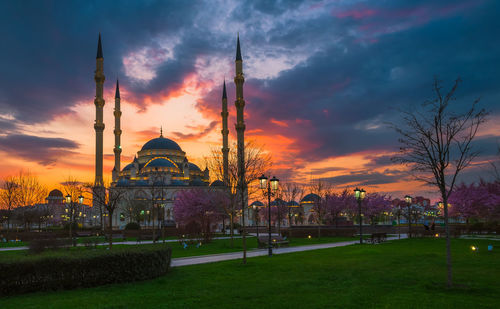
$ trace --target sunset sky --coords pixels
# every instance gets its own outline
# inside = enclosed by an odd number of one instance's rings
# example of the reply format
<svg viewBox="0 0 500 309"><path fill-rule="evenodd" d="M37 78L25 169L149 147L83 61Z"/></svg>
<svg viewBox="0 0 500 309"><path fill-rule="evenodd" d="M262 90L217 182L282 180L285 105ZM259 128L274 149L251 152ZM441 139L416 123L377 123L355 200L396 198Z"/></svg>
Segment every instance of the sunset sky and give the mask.
<svg viewBox="0 0 500 309"><path fill-rule="evenodd" d="M119 78L122 102L122 167L129 163L145 142L157 136L163 126L163 135L176 141L192 161L204 168L204 157L212 148L221 148L220 119L222 84L226 78L230 111L230 144L235 141L235 108L234 65L237 33L240 37L245 77L244 91L247 140L255 140L273 155L274 162L273 174L283 180L307 183L312 179L324 178L338 189L359 185L369 192L378 191L401 197L405 194L435 196L435 190L413 181L403 167L392 163L390 159L398 149L397 135L386 123L400 120L400 111L433 98L432 83L436 74L447 90L459 75L463 81L457 92L457 108L462 110L476 98L481 96L481 106L490 111L489 121L480 131L475 144L481 155L460 179L468 182L490 177L490 162L496 158L500 137L500 19L500 2L495 0L355 1L212 1L1 1L0 6L1 45L0 52L0 177L30 170L52 189L71 176L83 181L92 181L94 177L95 117L95 83L93 79L98 33L102 36L105 82L104 178L110 179L113 166L113 115L115 82Z"/></svg>

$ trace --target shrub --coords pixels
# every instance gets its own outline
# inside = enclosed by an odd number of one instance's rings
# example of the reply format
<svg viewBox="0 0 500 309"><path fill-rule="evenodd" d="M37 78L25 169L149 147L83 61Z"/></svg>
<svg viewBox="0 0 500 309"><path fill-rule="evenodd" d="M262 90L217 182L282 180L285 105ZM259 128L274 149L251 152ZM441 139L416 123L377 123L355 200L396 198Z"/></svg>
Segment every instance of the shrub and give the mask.
<svg viewBox="0 0 500 309"><path fill-rule="evenodd" d="M0 295L10 295L45 290L70 289L82 287L90 287L99 285L150 279L163 275L168 271L170 265L171 251L169 247L159 246L151 248L128 248L124 250L109 251L105 250L86 251L67 251L53 252L49 255L45 254L12 261L0 262Z"/></svg>
<svg viewBox="0 0 500 309"><path fill-rule="evenodd" d="M59 249L63 247L70 247L72 244L72 240L69 238L64 239L52 238L41 238L39 239L33 239L33 240L29 242L29 253L33 254L37 254L41 253L47 249Z"/></svg>
<svg viewBox="0 0 500 309"><path fill-rule="evenodd" d="M141 228L139 223L133 222L128 223L125 227L125 230L139 230Z"/></svg>

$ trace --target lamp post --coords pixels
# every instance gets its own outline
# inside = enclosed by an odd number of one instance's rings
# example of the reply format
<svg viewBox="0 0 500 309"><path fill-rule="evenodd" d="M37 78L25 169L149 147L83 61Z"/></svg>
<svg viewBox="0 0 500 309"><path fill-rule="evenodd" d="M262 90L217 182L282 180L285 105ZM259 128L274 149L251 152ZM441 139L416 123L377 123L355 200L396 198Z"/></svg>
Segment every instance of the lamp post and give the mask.
<svg viewBox="0 0 500 309"><path fill-rule="evenodd" d="M359 220L360 240L360 244L364 243L363 242L362 225L362 220L361 203L364 199L366 195L366 191L363 189L356 188L354 191L355 195L355 197L358 203L359 216Z"/></svg>
<svg viewBox="0 0 500 309"><path fill-rule="evenodd" d="M254 220L255 218L254 222L256 226L257 239L258 237L259 239L259 228L258 223L259 225L258 218L259 218L258 215L259 210L257 206L255 204L251 207L253 207L254 213Z"/></svg>
<svg viewBox="0 0 500 309"><path fill-rule="evenodd" d="M279 180L274 176L268 183L268 178L263 175L259 177L260 187L264 191L264 195L267 195L268 199L268 251L268 255L272 257L272 247L271 226L271 195L275 194L278 188L278 186Z"/></svg>
<svg viewBox="0 0 500 309"><path fill-rule="evenodd" d="M411 209L410 209L412 201L412 197L408 195L406 195L405 198L406 204L407 202L408 216L408 221L409 232L408 234L410 239L411 237Z"/></svg>
<svg viewBox="0 0 500 309"><path fill-rule="evenodd" d="M74 214L77 202L72 200L72 196L69 194L65 196L66 203L68 208L67 209L69 213L69 236L71 240L73 235L72 236L73 231L72 231L74 216ZM78 196L78 201L79 205L83 204L84 199L85 198L81 195Z"/></svg>
<svg viewBox="0 0 500 309"><path fill-rule="evenodd" d="M401 208L401 204L400 206L398 202L397 208L398 206L398 214L397 212L398 220L398 239L400 239L400 228L401 230L400 223Z"/></svg>

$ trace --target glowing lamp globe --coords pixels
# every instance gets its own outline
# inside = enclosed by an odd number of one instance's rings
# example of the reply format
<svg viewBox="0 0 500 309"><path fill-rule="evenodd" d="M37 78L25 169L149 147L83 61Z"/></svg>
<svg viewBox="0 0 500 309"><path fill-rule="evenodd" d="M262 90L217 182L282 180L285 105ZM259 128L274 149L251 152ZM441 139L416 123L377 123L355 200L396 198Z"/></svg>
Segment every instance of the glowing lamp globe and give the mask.
<svg viewBox="0 0 500 309"><path fill-rule="evenodd" d="M408 195L406 195L405 198L406 203L411 204L412 202L412 197Z"/></svg>
<svg viewBox="0 0 500 309"><path fill-rule="evenodd" d="M271 188L275 193L278 189L279 178L278 180L274 175L273 178L270 180Z"/></svg>
<svg viewBox="0 0 500 309"><path fill-rule="evenodd" d="M258 178L259 180L260 188L263 189L265 189L267 186L267 182L268 178L266 176L262 175Z"/></svg>

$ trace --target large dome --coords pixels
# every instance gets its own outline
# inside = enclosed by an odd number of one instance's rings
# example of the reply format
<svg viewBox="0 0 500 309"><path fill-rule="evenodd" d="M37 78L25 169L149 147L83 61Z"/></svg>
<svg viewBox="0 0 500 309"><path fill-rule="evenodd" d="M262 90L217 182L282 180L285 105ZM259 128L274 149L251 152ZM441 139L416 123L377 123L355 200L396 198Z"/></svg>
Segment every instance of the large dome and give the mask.
<svg viewBox="0 0 500 309"><path fill-rule="evenodd" d="M172 167L176 168L177 167L175 164L168 160L163 158L157 158L152 160L145 166L150 167Z"/></svg>
<svg viewBox="0 0 500 309"><path fill-rule="evenodd" d="M166 149L182 151L182 150L178 144L172 140L161 136L159 137L151 140L144 144L141 150L162 149Z"/></svg>

